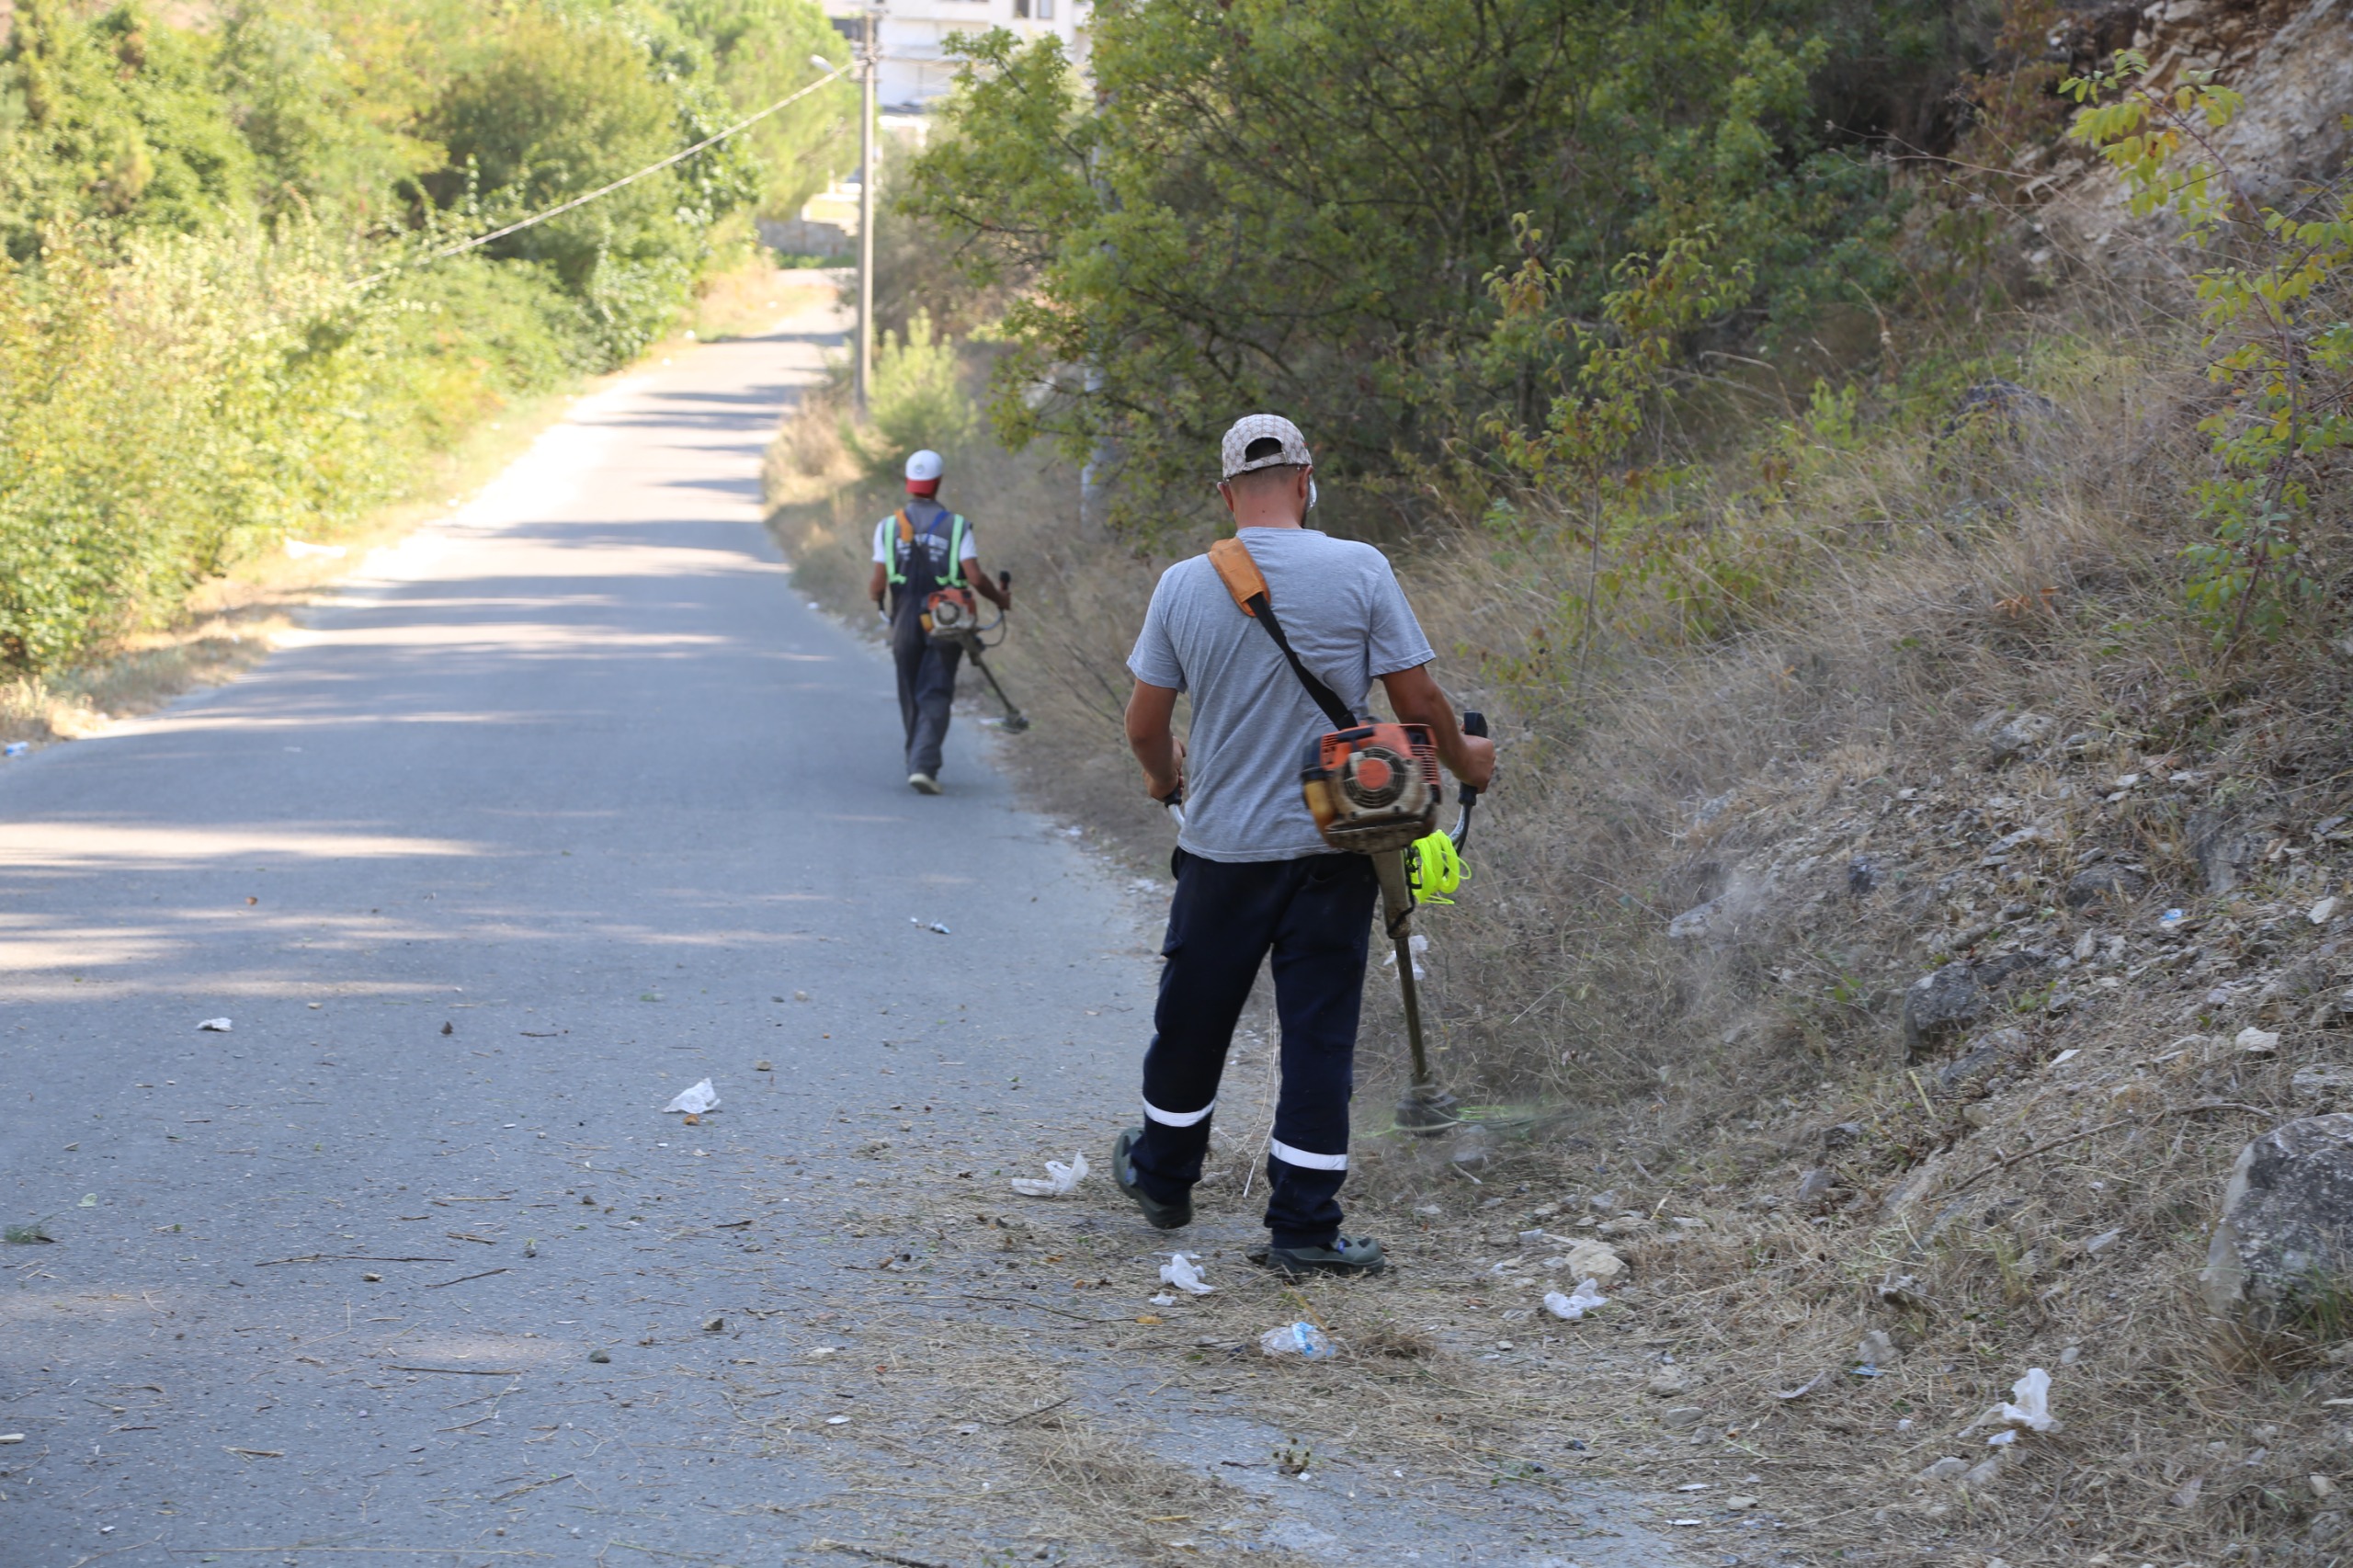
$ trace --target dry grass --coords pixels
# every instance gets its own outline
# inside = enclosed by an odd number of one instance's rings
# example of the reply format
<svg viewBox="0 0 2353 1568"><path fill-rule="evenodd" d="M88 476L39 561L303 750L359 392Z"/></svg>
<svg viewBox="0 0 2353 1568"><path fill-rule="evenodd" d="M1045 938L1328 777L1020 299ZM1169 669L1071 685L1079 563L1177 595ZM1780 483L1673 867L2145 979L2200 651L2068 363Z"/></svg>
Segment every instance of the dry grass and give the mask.
<svg viewBox="0 0 2353 1568"><path fill-rule="evenodd" d="M1427 915L1439 1059L1457 1090L1536 1117L1472 1183L1410 1149L1367 1162L1351 1210L1419 1259L1405 1285L1330 1299L1338 1314L1381 1301L1381 1323L1349 1323L1359 1368L1424 1369L1465 1389L1463 1475L1505 1456L1750 1483L1798 1559L1949 1563L2334 1562L2353 1536L2335 1498L2353 1428L2324 1401L2351 1390L2325 1335L2254 1336L2207 1318L2194 1289L2224 1173L2247 1137L2324 1105L2290 1092L2295 1067L2349 1055L2330 991L2346 981L2302 912L2347 881L2341 838L2314 829L2353 808L2335 654L2313 634L2222 654L2177 594L2202 382L2165 359L2166 323L2031 324L2032 381L2065 411L2019 429L1886 430L1853 448L1802 444L1778 494L1733 476L1709 503L1728 559L1756 567L1730 636L1679 642L1669 601L1631 596L1601 626L1582 687L1575 671L1581 549L1454 534L1398 554L1451 691L1497 715L1507 769L1478 831L1470 896ZM1010 750L1041 801L1149 860L1166 841L1117 743L1121 660L1158 562L1079 531L1074 476L1039 461L981 451L951 469L993 562L1015 567L1026 603L999 665L1039 725ZM1473 1336L1530 1333L1540 1259L1485 1275L1530 1226L1577 1228L1618 1222L1633 1281L1598 1324L1549 1326L1606 1351L1506 1389L1463 1356ZM1903 988L1949 958L2030 959L1969 1037L1910 1061L1897 1023ZM850 579L827 561L888 499L847 494L789 427L779 463L811 476L779 521L811 586ZM2061 1431L2005 1449L1995 1480L1972 1486L1914 1479L1934 1459L1990 1457L1978 1417L2035 1365L2052 1371ZM1377 982L1368 1004L1366 1105L1394 1094L1395 1008ZM2250 840L2239 886L2207 892L2192 823L2232 824ZM1688 1378L1701 1440L1663 1429L1647 1380L1669 1353ZM2105 861L2141 868L2146 892L2073 908L2060 895L2077 869ZM1302 1402L1333 1430L1396 1395L1370 1372ZM1997 765L1984 726L2029 710L2055 721L2046 742ZM1853 1376L1858 1340L1888 1331L1904 1356L1879 1379ZM2276 1058L2248 1058L2228 1040L2252 1020L2286 1030ZM1672 916L1720 899L1712 937L1671 941ZM1208 1192L1233 1191L1257 1151L1236 1143ZM2006 1026L1986 1074L1938 1075ZM1570 1460L1552 1447L1563 1432L1615 1435ZM1986 866L1993 841L2029 825L2042 834ZM1800 1177L1825 1171L1827 1193L1801 1204Z"/></svg>

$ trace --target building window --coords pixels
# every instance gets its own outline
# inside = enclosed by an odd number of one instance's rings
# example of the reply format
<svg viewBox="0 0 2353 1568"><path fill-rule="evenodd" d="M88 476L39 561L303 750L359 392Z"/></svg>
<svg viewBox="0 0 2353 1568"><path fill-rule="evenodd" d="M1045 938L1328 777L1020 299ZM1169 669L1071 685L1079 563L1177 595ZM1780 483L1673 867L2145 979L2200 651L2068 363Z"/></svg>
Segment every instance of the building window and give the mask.
<svg viewBox="0 0 2353 1568"><path fill-rule="evenodd" d="M1017 19L1027 18L1029 15L1030 0L1013 0L1013 17Z"/></svg>
<svg viewBox="0 0 2353 1568"><path fill-rule="evenodd" d="M1054 0L1035 0L1035 13L1038 18L1043 20L1052 20L1054 16Z"/></svg>

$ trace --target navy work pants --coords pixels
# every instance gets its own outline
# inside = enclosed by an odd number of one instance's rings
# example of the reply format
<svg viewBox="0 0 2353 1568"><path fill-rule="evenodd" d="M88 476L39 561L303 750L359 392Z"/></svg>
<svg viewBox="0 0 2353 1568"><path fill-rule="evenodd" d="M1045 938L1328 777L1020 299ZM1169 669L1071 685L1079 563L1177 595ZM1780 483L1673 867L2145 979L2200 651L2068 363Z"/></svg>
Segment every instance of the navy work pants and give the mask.
<svg viewBox="0 0 2353 1568"><path fill-rule="evenodd" d="M933 644L920 621L920 606L911 599L903 604L893 624L893 653L905 739L905 761L909 772L938 778L941 767L943 744L949 726L962 646Z"/></svg>
<svg viewBox="0 0 2353 1568"><path fill-rule="evenodd" d="M1338 1233L1342 1212L1337 1199L1347 1170L1354 1053L1377 882L1368 857L1334 853L1273 862L1222 863L1179 852L1152 1042L1143 1063L1144 1131L1132 1154L1139 1185L1158 1202L1181 1200L1200 1176L1218 1088L1234 1028L1263 961L1270 952L1280 1029L1280 1085L1268 1158L1269 1199L1265 1218L1276 1246L1329 1246Z"/></svg>

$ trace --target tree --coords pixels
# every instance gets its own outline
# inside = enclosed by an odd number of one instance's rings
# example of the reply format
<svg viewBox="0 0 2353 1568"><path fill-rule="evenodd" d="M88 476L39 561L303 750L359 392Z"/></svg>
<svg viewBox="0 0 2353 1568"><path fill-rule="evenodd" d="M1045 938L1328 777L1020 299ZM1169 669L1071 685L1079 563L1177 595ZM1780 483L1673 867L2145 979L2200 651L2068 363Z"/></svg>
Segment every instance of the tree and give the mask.
<svg viewBox="0 0 2353 1568"><path fill-rule="evenodd" d="M1003 29L959 42L967 61L941 136L916 164L907 206L951 226L976 277L1021 281L993 413L1009 440L1058 437L1075 456L1110 440L1123 452L1131 520L1199 477L1216 432L1239 412L1274 406L1302 419L1326 468L1378 482L1459 454L1493 413L1534 429L1550 406L1537 368L1485 351L1501 314L1483 280L1521 260L1521 235L1536 233L1564 319L1590 318L1619 259L1710 227L1726 264L1755 278L1747 307L1798 314L1830 292L1893 281L1873 242L1890 227L1886 183L1850 146L1874 110L1848 103L1851 126L1824 133L1813 74L1944 7L1719 0L1156 0L1097 8L1091 104L1052 40L1026 44Z"/></svg>

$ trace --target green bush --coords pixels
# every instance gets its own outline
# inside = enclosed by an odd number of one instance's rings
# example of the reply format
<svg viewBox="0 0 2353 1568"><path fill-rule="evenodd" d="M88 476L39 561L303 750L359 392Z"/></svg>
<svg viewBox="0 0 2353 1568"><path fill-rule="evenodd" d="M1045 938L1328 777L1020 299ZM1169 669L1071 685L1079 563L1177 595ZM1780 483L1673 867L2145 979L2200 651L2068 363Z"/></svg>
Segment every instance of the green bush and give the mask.
<svg viewBox="0 0 2353 1568"><path fill-rule="evenodd" d="M888 475L912 451L927 447L947 452L966 445L979 430L979 411L962 389L955 344L944 335L936 335L928 313L917 310L903 336L883 332L876 349L866 429L846 429L843 441L871 476Z"/></svg>
<svg viewBox="0 0 2353 1568"><path fill-rule="evenodd" d="M781 199L824 171L761 167L756 148L725 143L555 220L455 257L429 254L638 171L816 76L801 48L797 69L776 51L833 37L812 0L524 0L487 8L465 0L249 0L226 6L215 32L167 26L133 3L95 12L63 0L20 0L0 63L0 665L40 672L173 612L191 585L290 533L328 531L417 484L425 459L510 400L624 362L676 322L712 255L712 231L767 190ZM759 143L780 158L804 157L841 131L838 84Z"/></svg>

